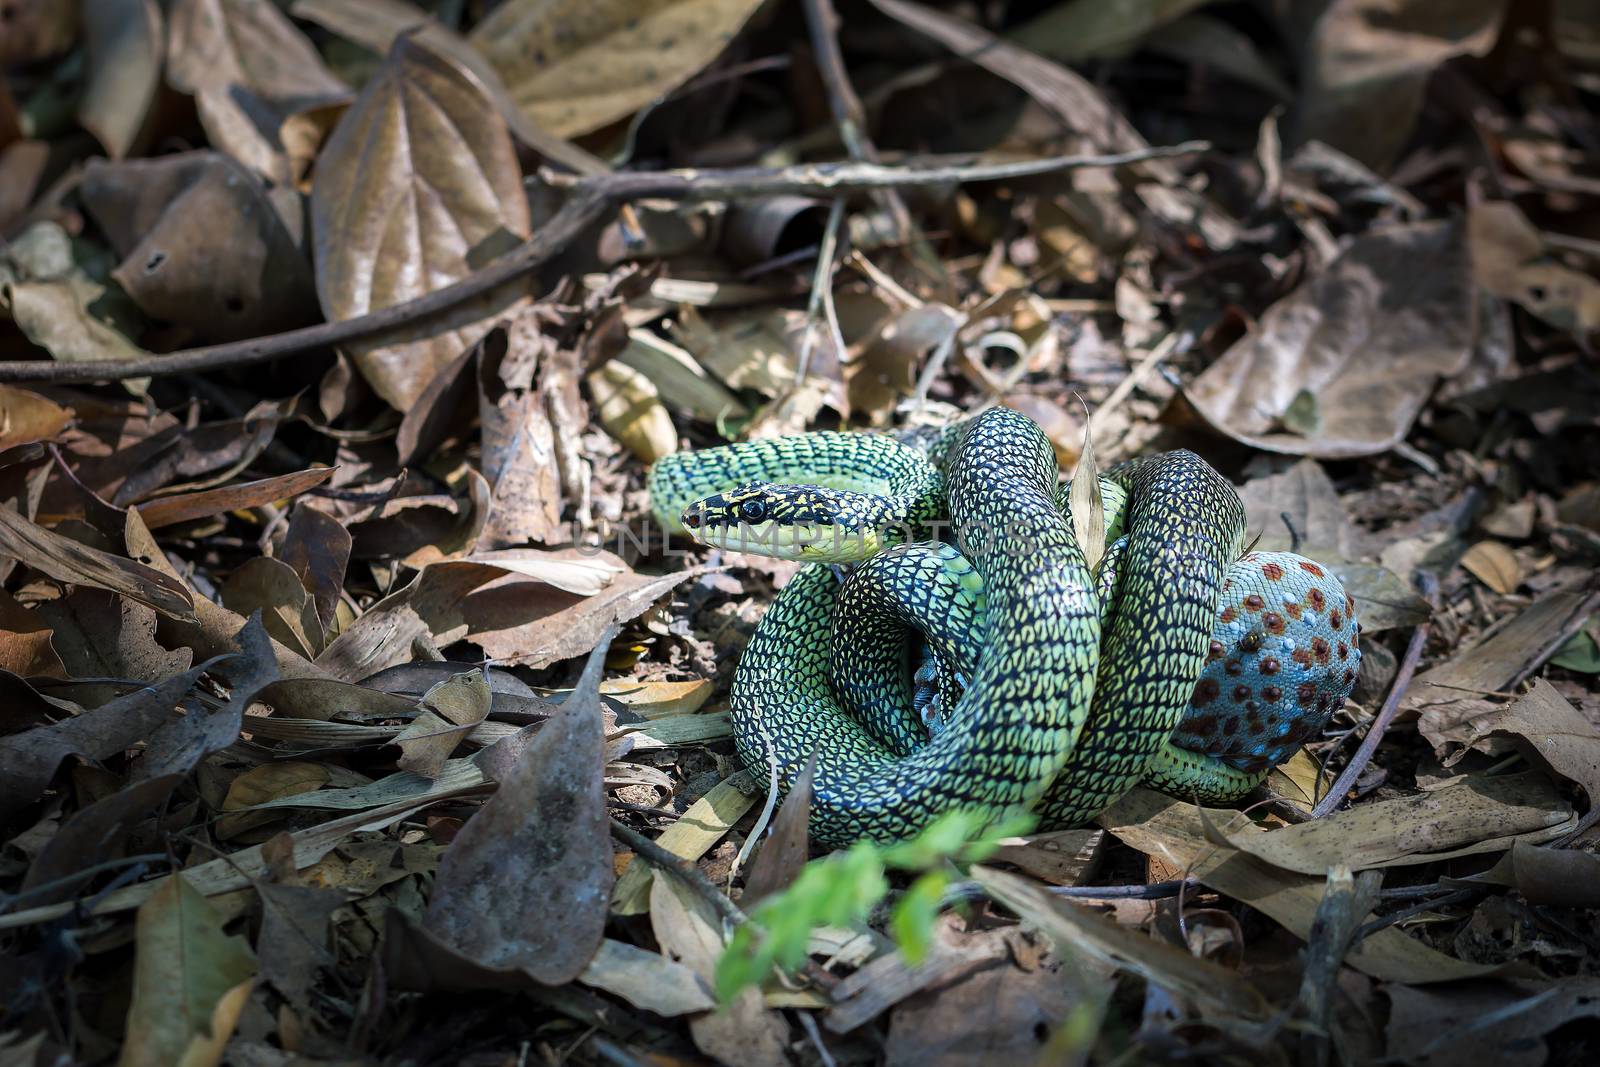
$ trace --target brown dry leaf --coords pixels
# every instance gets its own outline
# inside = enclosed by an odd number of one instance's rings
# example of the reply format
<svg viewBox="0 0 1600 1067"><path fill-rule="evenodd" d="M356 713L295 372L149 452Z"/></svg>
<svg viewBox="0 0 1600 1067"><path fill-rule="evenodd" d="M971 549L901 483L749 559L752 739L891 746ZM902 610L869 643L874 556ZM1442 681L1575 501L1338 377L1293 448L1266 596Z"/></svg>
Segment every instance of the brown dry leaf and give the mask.
<svg viewBox="0 0 1600 1067"><path fill-rule="evenodd" d="M1531 689L1507 706L1491 706L1484 713L1466 717L1438 715L1432 707L1423 713L1418 725L1419 733L1430 742L1441 756L1446 756L1453 744L1482 750L1496 743L1493 739L1511 739L1519 751L1584 789L1591 805L1600 803L1600 729L1575 708L1547 680L1536 678Z"/></svg>
<svg viewBox="0 0 1600 1067"><path fill-rule="evenodd" d="M1402 441L1437 382L1458 372L1469 358L1476 315L1461 224L1450 222L1397 226L1360 235L1320 274L1268 309L1257 327L1196 378L1184 394L1207 423L1235 440L1270 451L1335 459L1380 453Z"/></svg>
<svg viewBox="0 0 1600 1067"><path fill-rule="evenodd" d="M479 669L458 674L431 687L423 698L421 711L392 742L403 750L397 764L400 769L429 777L436 777L453 751L489 713L492 699L488 681L483 671Z"/></svg>
<svg viewBox="0 0 1600 1067"><path fill-rule="evenodd" d="M912 395L916 384L918 368L930 352L951 341L966 317L944 304L930 303L887 317L865 338L859 351L841 363L851 410L865 414L873 424L885 424L899 399Z"/></svg>
<svg viewBox="0 0 1600 1067"><path fill-rule="evenodd" d="M80 9L78 5L61 3L57 0L16 0L9 9L5 36L0 37L0 63L9 66L27 63L57 55L74 44L80 25Z"/></svg>
<svg viewBox="0 0 1600 1067"><path fill-rule="evenodd" d="M596 417L605 430L645 464L677 451L678 443L677 431L651 379L631 367L619 362L610 362L587 376L586 383L594 400Z"/></svg>
<svg viewBox="0 0 1600 1067"><path fill-rule="evenodd" d="M454 494L423 497L402 496L391 500L377 517L355 524L352 529L354 557L360 559L399 559L405 566L420 569L432 563L461 558L473 550L486 523L491 504L489 484L475 468L467 467L461 470L459 479L452 487Z"/></svg>
<svg viewBox="0 0 1600 1067"><path fill-rule="evenodd" d="M783 308L756 308L718 315L703 315L691 305L681 305L671 328L678 343L693 355L696 362L732 389L753 391L767 397L776 396L794 384L797 358L797 338L803 329L804 313Z"/></svg>
<svg viewBox="0 0 1600 1067"><path fill-rule="evenodd" d="M43 219L29 226L0 252L0 302L21 332L32 342L46 349L56 360L71 361L136 358L149 355L126 336L138 327L129 302L107 286L109 263L80 244L75 244L60 223ZM147 379L129 380L129 390L139 393Z"/></svg>
<svg viewBox="0 0 1600 1067"><path fill-rule="evenodd" d="M33 612L40 621L48 623L54 633L53 645L70 676L85 678L123 678L153 683L190 668L193 658L191 650L183 647L167 648L157 639L158 616L152 608L97 588L79 586L64 597L40 604ZM122 690L106 689L104 699L119 694Z"/></svg>
<svg viewBox="0 0 1600 1067"><path fill-rule="evenodd" d="M66 677L66 667L53 645L53 631L44 617L23 607L8 593L0 588L0 670L21 676ZM188 667L187 659L181 666Z"/></svg>
<svg viewBox="0 0 1600 1067"><path fill-rule="evenodd" d="M1509 692L1545 664L1600 606L1600 590L1584 592L1561 589L1545 594L1484 640L1458 650L1450 659L1417 675L1405 698L1401 708L1423 713L1422 732L1430 737L1463 721L1499 708L1484 695Z"/></svg>
<svg viewBox="0 0 1600 1067"><path fill-rule="evenodd" d="M244 809L286 796L313 791L328 783L331 774L324 764L297 761L262 764L240 775L230 783L222 805L225 814L217 821L218 838L226 840L279 817L270 812L251 812Z"/></svg>
<svg viewBox="0 0 1600 1067"><path fill-rule="evenodd" d="M1542 1067L1551 1057L1544 1037L1563 1027L1582 1044L1579 1027L1600 1016L1600 978L1573 975L1551 983L1516 978L1494 983L1470 983L1437 990L1394 984L1384 990L1391 1006L1386 1030L1388 1059L1418 1067L1461 1067L1490 1063L1500 1067Z"/></svg>
<svg viewBox="0 0 1600 1067"><path fill-rule="evenodd" d="M155 0L84 0L82 7L88 79L77 105L78 122L98 140L110 158L119 159L129 152L144 127L159 85L164 51L161 10Z"/></svg>
<svg viewBox="0 0 1600 1067"><path fill-rule="evenodd" d="M343 104L351 95L348 87L328 70L314 46L270 0L176 0L170 10L167 79L172 88L195 96L198 115L211 143L248 167L279 184L297 178L283 147L282 128L286 119L299 112Z"/></svg>
<svg viewBox="0 0 1600 1067"><path fill-rule="evenodd" d="M885 1067L910 1067L934 1063L959 1067L979 1067L999 1063L1074 1062L1056 1059L1056 1028L1066 1024L1075 1003L1080 1003L1086 976L1069 977L1059 960L1040 960L1041 950L1029 946L1019 930L984 930L956 942L956 951L966 954L984 953L985 961L902 999L892 1010L884 1052ZM970 942L982 939L1001 939L1012 949L995 954ZM1072 1023L1094 1033L1096 1011L1084 1018L1074 1017ZM1067 968L1082 970L1083 962L1074 958Z"/></svg>
<svg viewBox="0 0 1600 1067"><path fill-rule="evenodd" d="M258 880L254 885L262 904L262 922L257 944L261 976L302 1012L309 1012L312 991L321 970L334 966L336 961L329 944L329 925L334 912L346 903L348 896L345 891L312 885L294 885Z"/></svg>
<svg viewBox="0 0 1600 1067"><path fill-rule="evenodd" d="M1147 981L1208 1010L1232 1017L1263 1018L1268 1011L1260 994L1233 971L1121 925L1108 918L1051 895L1027 879L995 869L975 865L971 874L985 890L1029 923L1041 929L1067 953L1081 952L1089 957L1138 974Z"/></svg>
<svg viewBox="0 0 1600 1067"><path fill-rule="evenodd" d="M1460 560L1461 566L1495 592L1505 595L1515 592L1523 577L1521 565L1515 553L1505 545L1497 541L1485 540L1474 545L1463 554Z"/></svg>
<svg viewBox="0 0 1600 1067"><path fill-rule="evenodd" d="M629 678L614 678L601 683L601 695L624 706L628 711L647 719L693 714L701 709L716 691L716 684L710 679L699 679L691 681L640 681Z"/></svg>
<svg viewBox="0 0 1600 1067"><path fill-rule="evenodd" d="M717 1006L707 983L688 967L628 943L606 938L577 981L619 997L639 1008L666 1017L711 1011Z"/></svg>
<svg viewBox="0 0 1600 1067"><path fill-rule="evenodd" d="M475 26L468 39L497 69L515 105L536 125L561 138L592 132L653 102L704 69L722 52L762 1L752 0L508 0Z"/></svg>
<svg viewBox="0 0 1600 1067"><path fill-rule="evenodd" d="M1241 818L1238 812L1221 809L1203 809L1142 789L1135 789L1096 819L1126 844L1196 878L1209 887L1260 910L1302 939L1309 939L1325 888L1324 877L1301 875L1281 870L1211 839L1213 828L1222 827L1231 832ZM1484 976L1499 970L1496 966L1466 963L1431 948L1391 926L1369 935L1346 958L1348 965L1376 978L1393 982L1428 983Z"/></svg>
<svg viewBox="0 0 1600 1067"><path fill-rule="evenodd" d="M351 536L344 526L331 516L302 502L295 506L284 541L278 551L278 557L293 570L314 601L318 618L325 633L331 634L352 546Z"/></svg>
<svg viewBox="0 0 1600 1067"><path fill-rule="evenodd" d="M1301 94L1293 120L1294 142L1323 141L1377 169L1386 170L1405 145L1421 110L1428 79L1436 68L1457 56L1486 54L1495 43L1506 4L1501 0L1473 0L1445 5L1428 0L1337 0L1323 5L1283 5L1287 33L1299 43Z"/></svg>
<svg viewBox="0 0 1600 1067"><path fill-rule="evenodd" d="M1447 787L1404 798L1361 804L1322 818L1263 833L1253 827L1225 835L1235 848L1283 869L1309 875L1324 874L1333 864L1344 864L1355 870L1429 862L1488 851L1502 851L1518 840L1536 843L1551 840L1572 829L1573 811L1542 773L1468 778Z"/></svg>
<svg viewBox="0 0 1600 1067"><path fill-rule="evenodd" d="M45 845L29 868L22 889L29 890L62 879L123 851L126 840L136 824L153 814L164 803L181 781L176 774L132 784L77 810ZM78 887L69 881L49 891L31 893L30 902L36 906L73 897Z"/></svg>
<svg viewBox="0 0 1600 1067"><path fill-rule="evenodd" d="M271 333L314 321L317 309L310 268L302 251L274 207L261 180L219 152L199 151L145 160L88 163L81 188L84 203L123 259L111 275L150 318L185 327L201 340L227 341Z"/></svg>
<svg viewBox="0 0 1600 1067"><path fill-rule="evenodd" d="M314 659L325 643L322 624L310 595L293 569L280 560L264 557L256 557L247 561L231 573L220 589L222 602L228 609L246 617L260 611L268 634L307 659Z"/></svg>
<svg viewBox="0 0 1600 1067"><path fill-rule="evenodd" d="M765 1008L759 988L746 988L718 1011L692 1018L688 1024L695 1044L703 1053L730 1067L785 1062L790 1030L781 1013ZM656 877L649 895L651 929L666 956L690 969L708 985L714 980L716 963L725 947L721 921L707 902L682 885L678 878Z"/></svg>
<svg viewBox="0 0 1600 1067"><path fill-rule="evenodd" d="M1084 885L1098 866L1105 832L1097 829L1072 829L1033 834L1023 837L1002 839L988 857L990 862L1009 864L1038 879L1056 885Z"/></svg>
<svg viewBox="0 0 1600 1067"><path fill-rule="evenodd" d="M493 796L468 821L441 858L424 922L430 933L477 964L493 970L519 970L538 981L553 985L571 981L584 971L598 950L603 936L614 873L603 783L603 727L597 688L610 634L594 647L573 695L564 703L562 713L538 728ZM558 918L550 913L552 905L562 909Z"/></svg>
<svg viewBox="0 0 1600 1067"><path fill-rule="evenodd" d="M243 939L223 933L223 918L183 875L168 880L139 908L132 992L119 1067L210 1067L219 1061L254 982L257 963Z"/></svg>
<svg viewBox="0 0 1600 1067"><path fill-rule="evenodd" d="M729 420L743 420L750 412L740 400L700 366L689 352L643 328L628 330L627 342L613 359L640 373L654 386L662 402L672 409L685 411L698 420L716 425Z"/></svg>
<svg viewBox="0 0 1600 1067"><path fill-rule="evenodd" d="M529 235L530 221L511 138L481 85L447 61L408 38L401 38L341 121L319 159L311 200L318 295L330 320L347 319L426 294L465 277L480 258L504 250ZM400 411L412 406L433 377L487 331L495 315L522 298L523 284L469 303L454 316L420 327L421 333L389 337L384 344L352 347L353 361L377 393Z"/></svg>
<svg viewBox="0 0 1600 1067"><path fill-rule="evenodd" d="M817 758L814 752L788 792L771 823L770 832L747 871L741 905L747 911L751 910L759 901L788 887L797 878L809 856L809 839L808 824L812 795L812 784Z"/></svg>
<svg viewBox="0 0 1600 1067"><path fill-rule="evenodd" d="M39 526L6 507L0 506L0 556L9 555L59 581L96 587L128 597L174 618L189 620L194 619L194 599L182 583L156 569L87 546Z"/></svg>
<svg viewBox="0 0 1600 1067"><path fill-rule="evenodd" d="M55 438L71 421L72 417L70 411L33 392L7 385L0 385L0 451L30 443Z"/></svg>
<svg viewBox="0 0 1600 1067"><path fill-rule="evenodd" d="M543 156L578 174L593 175L607 172L610 168L597 157L537 125L515 105L494 67L465 39L422 10L403 0L295 0L291 11L295 17L310 20L381 55L388 52L398 36L409 35L476 78L482 84L517 139Z"/></svg>
<svg viewBox="0 0 1600 1067"><path fill-rule="evenodd" d="M1565 908L1600 908L1600 856L1575 848L1543 847L1520 841L1490 870L1465 882L1482 882L1513 887L1532 905Z"/></svg>
<svg viewBox="0 0 1600 1067"><path fill-rule="evenodd" d="M1581 336L1600 329L1600 281L1552 259L1543 237L1515 204L1502 201L1474 204L1468 211L1468 229L1475 280L1489 293L1514 301L1553 326Z"/></svg>
<svg viewBox="0 0 1600 1067"><path fill-rule="evenodd" d="M502 328L491 332L481 344L477 373L478 407L482 449L481 468L492 490L492 508L479 544L489 548L559 540L563 498L553 430L543 385L536 385L550 340L542 331L537 305Z"/></svg>
<svg viewBox="0 0 1600 1067"><path fill-rule="evenodd" d="M746 774L741 773L719 783L697 800L671 825L655 839L657 845L682 858L696 860L712 848L756 802L755 787ZM612 910L621 915L642 914L650 905L652 884L656 881L651 866L635 857L618 880L613 893Z"/></svg>
<svg viewBox="0 0 1600 1067"><path fill-rule="evenodd" d="M338 468L320 467L254 481L159 498L138 506L138 513L150 529L212 516L235 510L243 510L293 498L327 481Z"/></svg>

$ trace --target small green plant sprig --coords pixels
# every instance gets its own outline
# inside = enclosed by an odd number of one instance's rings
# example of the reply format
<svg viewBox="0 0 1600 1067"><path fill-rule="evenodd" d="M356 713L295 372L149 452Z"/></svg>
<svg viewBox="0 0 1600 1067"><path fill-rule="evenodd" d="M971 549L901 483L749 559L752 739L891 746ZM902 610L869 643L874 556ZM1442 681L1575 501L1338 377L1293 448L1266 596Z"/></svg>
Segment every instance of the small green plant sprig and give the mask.
<svg viewBox="0 0 1600 1067"><path fill-rule="evenodd" d="M995 824L976 812L956 811L940 817L912 839L888 845L858 842L847 850L808 863L788 888L767 898L751 913L751 921L737 928L716 966L715 995L725 1004L745 988L759 984L775 966L792 975L805 959L813 930L823 926L850 927L863 923L889 891L888 870L919 874L891 910L888 926L892 937L911 963L921 962L931 942L934 922L950 880L949 861L978 862L990 855L1003 839L1028 831L1036 820L1026 814Z"/></svg>

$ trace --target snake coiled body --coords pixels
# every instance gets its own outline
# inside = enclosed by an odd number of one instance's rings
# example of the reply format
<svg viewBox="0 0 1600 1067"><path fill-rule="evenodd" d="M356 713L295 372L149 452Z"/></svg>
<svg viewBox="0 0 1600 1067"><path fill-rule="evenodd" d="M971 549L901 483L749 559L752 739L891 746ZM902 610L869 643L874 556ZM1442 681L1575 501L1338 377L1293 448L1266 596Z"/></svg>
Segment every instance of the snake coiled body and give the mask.
<svg viewBox="0 0 1600 1067"><path fill-rule="evenodd" d="M1237 792L1255 780L1203 754L1172 754L1169 741L1193 705L1197 677L1218 652L1213 630L1223 585L1241 550L1244 514L1232 486L1190 452L1171 453L1130 462L1108 473L1107 489L1127 495L1118 536L1098 574L1092 571L1058 502L1053 448L1036 425L1018 413L995 408L952 430L934 445L931 461L908 447L876 435L810 434L669 457L652 470L651 491L656 514L673 526L685 505L684 523L705 542L804 559L870 559L841 591L829 567L805 567L780 593L743 654L730 697L736 742L743 761L761 778L773 767L786 787L815 752L811 832L821 844L904 837L954 808L976 809L994 817L1033 807L1048 824L1081 823L1147 776L1177 789L1218 781L1213 793ZM943 661L959 668L963 685L943 684L949 699L941 727L925 740L908 727L909 671L898 652L907 626L924 630ZM905 546L948 513L956 547ZM838 676L835 647L875 651L875 666ZM950 596L930 568L956 583Z"/></svg>

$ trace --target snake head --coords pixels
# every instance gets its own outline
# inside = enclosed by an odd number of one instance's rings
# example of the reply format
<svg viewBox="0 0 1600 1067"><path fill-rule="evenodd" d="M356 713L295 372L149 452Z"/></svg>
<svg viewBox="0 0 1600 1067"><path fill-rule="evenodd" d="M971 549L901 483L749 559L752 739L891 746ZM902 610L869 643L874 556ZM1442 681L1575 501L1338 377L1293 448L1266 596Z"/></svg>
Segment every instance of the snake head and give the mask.
<svg viewBox="0 0 1600 1067"><path fill-rule="evenodd" d="M679 519L687 533L698 542L719 548L784 559L824 562L850 562L874 555L884 544L879 529L856 520L851 498L860 495L811 485L783 485L771 483L745 483L726 492L705 497L686 507Z"/></svg>

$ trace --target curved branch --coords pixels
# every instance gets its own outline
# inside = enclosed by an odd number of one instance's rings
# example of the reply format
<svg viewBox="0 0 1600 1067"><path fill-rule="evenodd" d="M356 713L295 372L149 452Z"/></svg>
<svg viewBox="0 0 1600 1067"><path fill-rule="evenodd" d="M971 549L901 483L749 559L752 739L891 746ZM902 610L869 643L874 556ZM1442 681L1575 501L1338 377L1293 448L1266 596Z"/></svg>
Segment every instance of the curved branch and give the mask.
<svg viewBox="0 0 1600 1067"><path fill-rule="evenodd" d="M0 362L0 382L81 383L210 371L259 363L308 350L373 338L429 320L534 271L561 252L612 205L647 198L693 201L744 199L782 194L839 195L874 189L1016 179L1092 167L1114 167L1151 159L1196 154L1210 149L1208 142L1195 141L1110 155L1082 155L986 165L955 164L907 167L858 162L805 165L778 169L746 168L605 174L549 183L570 189L569 200L526 243L460 281L417 298L350 319L310 326L267 336L129 360L69 362L42 360Z"/></svg>

